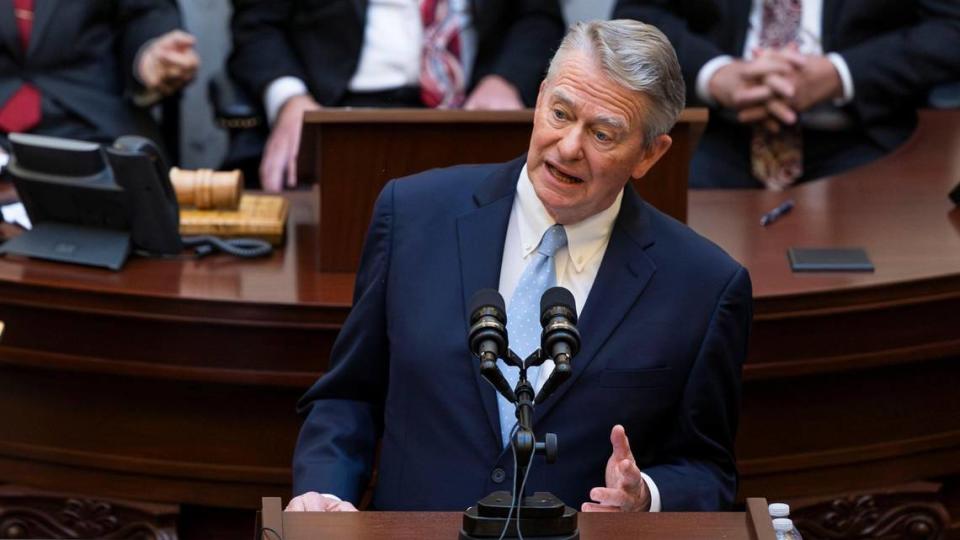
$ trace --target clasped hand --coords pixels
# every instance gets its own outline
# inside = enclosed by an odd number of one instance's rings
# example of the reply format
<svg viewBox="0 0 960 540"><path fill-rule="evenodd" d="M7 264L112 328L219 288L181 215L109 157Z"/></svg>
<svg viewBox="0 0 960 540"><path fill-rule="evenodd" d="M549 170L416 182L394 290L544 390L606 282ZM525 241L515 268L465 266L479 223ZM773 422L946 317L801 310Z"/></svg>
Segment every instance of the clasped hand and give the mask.
<svg viewBox="0 0 960 540"><path fill-rule="evenodd" d="M763 123L769 130L778 131L781 124L792 125L797 121L798 114L824 101L842 96L842 83L833 63L824 55L801 54L794 46L778 50L756 49L753 60L736 60L717 70L709 82L709 92L720 105L736 112L738 121L742 123Z"/></svg>

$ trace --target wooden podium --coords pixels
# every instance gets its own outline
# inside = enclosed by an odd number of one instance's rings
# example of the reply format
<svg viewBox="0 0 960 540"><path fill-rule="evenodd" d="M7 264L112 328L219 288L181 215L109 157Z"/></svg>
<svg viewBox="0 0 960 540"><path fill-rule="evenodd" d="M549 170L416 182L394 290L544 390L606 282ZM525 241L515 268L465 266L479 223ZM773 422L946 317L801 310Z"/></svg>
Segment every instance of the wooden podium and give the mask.
<svg viewBox="0 0 960 540"><path fill-rule="evenodd" d="M461 525L462 514L458 512L366 512L348 513L282 512L280 498L264 497L257 539L309 540L317 538L349 538L353 540L389 540L456 539ZM775 540L776 536L767 509L767 501L762 498L749 498L744 512L686 513L579 513L580 537L584 540L600 539L607 540L650 538L661 540Z"/></svg>
<svg viewBox="0 0 960 540"><path fill-rule="evenodd" d="M407 109L326 109L305 115L298 165L300 181L319 183L320 257L319 270L323 272L355 272L358 266L361 248L376 197L387 181L428 169L470 163L492 163L508 161L526 153L532 129L533 111L446 111ZM680 221L687 221L687 178L690 158L707 120L707 109L684 110L672 132L673 146L668 152L635 187L647 201Z"/></svg>

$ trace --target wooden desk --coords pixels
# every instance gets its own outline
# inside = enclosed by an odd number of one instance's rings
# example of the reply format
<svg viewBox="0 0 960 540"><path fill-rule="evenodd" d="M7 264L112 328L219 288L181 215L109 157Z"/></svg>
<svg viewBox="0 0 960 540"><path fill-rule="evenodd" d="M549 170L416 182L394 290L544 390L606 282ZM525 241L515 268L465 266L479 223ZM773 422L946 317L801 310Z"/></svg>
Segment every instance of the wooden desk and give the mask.
<svg viewBox="0 0 960 540"><path fill-rule="evenodd" d="M219 256L201 260L131 260L121 273L44 262L0 258L0 319L7 323L0 347L0 481L50 490L184 505L196 517L212 507L256 510L263 495L290 497L290 457L300 423L293 410L297 398L327 365L330 347L350 307L353 274L319 272L316 194L295 195L286 249L263 261L242 262ZM690 223L747 265L754 281L756 316L745 377L738 455L742 477L740 495L792 500L859 489L877 493L883 488L923 479L957 479L960 472L960 331L960 214L947 201L948 188L960 178L960 115L946 111L923 115L917 136L896 154L862 170L791 190L798 208L768 230L759 228L758 217L784 196L754 191L691 192ZM800 245L845 244L866 246L878 269L875 274L792 275L786 265L785 248ZM881 509L906 508L908 515L930 516L938 528L957 521L956 499L941 492L929 500L910 493L899 498L873 497ZM852 516L866 507L844 498L838 505ZM811 506L810 522L824 522L824 506ZM950 510L949 518L930 508Z"/></svg>
<svg viewBox="0 0 960 540"><path fill-rule="evenodd" d="M956 479L960 469L960 262L960 212L948 199L949 190L960 180L960 111L923 111L918 132L907 144L882 160L843 175L802 185L782 194L759 191L692 191L690 225L723 247L750 270L754 288L755 314L749 356L744 372L743 410L737 452L742 481L740 496L764 495L773 498L796 498L855 490L877 490L922 479ZM793 274L788 267L786 249L791 246L812 247L864 246L876 267L876 273ZM848 517L867 510L866 503L850 496L837 506L823 505L804 515L810 522L824 523L828 512ZM759 216L787 198L796 200L795 210L765 230L759 225ZM896 498L893 490L878 507L889 510L909 500L931 502L925 511L938 520L930 494ZM956 525L960 514L958 500L940 494Z"/></svg>
<svg viewBox="0 0 960 540"><path fill-rule="evenodd" d="M767 510L766 500L750 499L746 512L688 513L580 513L577 519L582 540L600 539L605 540L648 538L662 540L775 540L775 534ZM454 512L431 513L425 512L371 512L349 513L280 512L280 500L264 498L262 527L271 529L262 536L273 539L272 530L285 540L307 540L317 538L349 538L355 540L411 540L456 538L461 526L462 514Z"/></svg>
<svg viewBox="0 0 960 540"><path fill-rule="evenodd" d="M492 163L509 161L527 152L532 127L533 111L445 111L414 109L326 109L306 113L298 165L301 180L320 184L320 271L354 272L359 264L360 250L377 194L389 180L429 169L467 163ZM707 109L689 109L684 111L671 133L673 144L668 153L634 186L650 203L681 221L686 221L688 163L707 121Z"/></svg>

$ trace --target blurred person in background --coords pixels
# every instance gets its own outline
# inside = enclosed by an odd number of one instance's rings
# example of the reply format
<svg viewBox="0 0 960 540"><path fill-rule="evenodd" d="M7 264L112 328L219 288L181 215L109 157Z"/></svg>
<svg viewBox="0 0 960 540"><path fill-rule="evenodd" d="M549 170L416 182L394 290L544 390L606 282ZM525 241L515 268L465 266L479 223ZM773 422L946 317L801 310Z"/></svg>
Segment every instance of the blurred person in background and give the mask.
<svg viewBox="0 0 960 540"><path fill-rule="evenodd" d="M296 185L296 161L304 112L326 106L383 107L423 107L510 110L533 106L549 60L564 34L564 26L558 0L371 0L315 2L296 2L289 0L234 0L233 28L234 48L230 61L231 76L262 101L272 129L264 150L259 172L262 186L271 192Z"/></svg>
<svg viewBox="0 0 960 540"><path fill-rule="evenodd" d="M107 143L122 135L137 134L162 143L158 126L150 114L149 107L180 89L192 79L199 65L192 36L182 31L179 12L175 0L0 0L0 147L7 145L7 133L22 132Z"/></svg>
<svg viewBox="0 0 960 540"><path fill-rule="evenodd" d="M709 123L691 164L690 183L693 187L764 187L781 190L797 182L829 176L879 158L906 140L916 125L916 109L924 105L931 88L938 83L960 78L960 3L955 0L903 0L882 2L867 0L620 0L612 15L617 18L631 18L656 25L668 36L678 53L687 86L688 103L712 107Z"/></svg>

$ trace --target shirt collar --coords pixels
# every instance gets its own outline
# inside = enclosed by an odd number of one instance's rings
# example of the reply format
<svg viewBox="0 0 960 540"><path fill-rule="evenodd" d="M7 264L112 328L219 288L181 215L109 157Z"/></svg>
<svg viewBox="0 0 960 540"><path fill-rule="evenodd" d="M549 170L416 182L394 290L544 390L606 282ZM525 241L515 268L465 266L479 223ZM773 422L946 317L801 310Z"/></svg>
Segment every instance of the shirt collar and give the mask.
<svg viewBox="0 0 960 540"><path fill-rule="evenodd" d="M604 210L577 223L564 226L567 238L567 248L571 262L578 273L595 257L600 256L608 241L621 206L623 195L622 190L613 203ZM517 186L517 197L519 213L518 221L523 259L527 258L537 247L546 230L556 223L546 210L536 193L527 172L525 164L520 173Z"/></svg>

